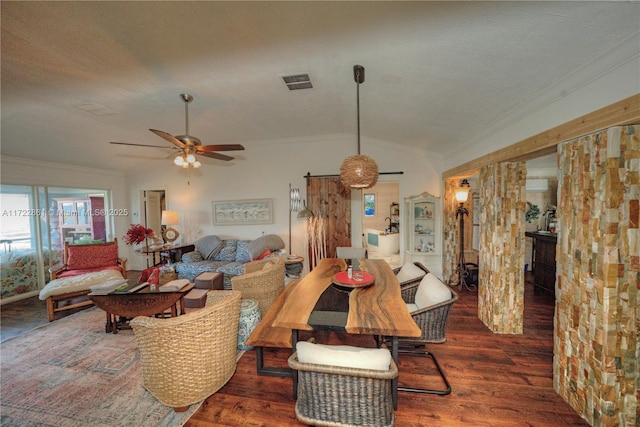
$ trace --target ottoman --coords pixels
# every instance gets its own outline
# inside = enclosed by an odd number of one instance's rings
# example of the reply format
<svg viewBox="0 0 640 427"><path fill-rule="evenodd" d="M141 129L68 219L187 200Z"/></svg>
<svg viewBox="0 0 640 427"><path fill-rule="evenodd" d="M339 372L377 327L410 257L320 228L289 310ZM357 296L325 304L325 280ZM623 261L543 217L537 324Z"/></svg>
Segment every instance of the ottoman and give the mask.
<svg viewBox="0 0 640 427"><path fill-rule="evenodd" d="M223 290L223 273L213 272L203 272L194 279L195 288L200 289L212 290L214 289L219 290Z"/></svg>
<svg viewBox="0 0 640 427"><path fill-rule="evenodd" d="M185 307L190 308L201 308L205 307L207 298L208 289L200 289L194 288L184 297Z"/></svg>

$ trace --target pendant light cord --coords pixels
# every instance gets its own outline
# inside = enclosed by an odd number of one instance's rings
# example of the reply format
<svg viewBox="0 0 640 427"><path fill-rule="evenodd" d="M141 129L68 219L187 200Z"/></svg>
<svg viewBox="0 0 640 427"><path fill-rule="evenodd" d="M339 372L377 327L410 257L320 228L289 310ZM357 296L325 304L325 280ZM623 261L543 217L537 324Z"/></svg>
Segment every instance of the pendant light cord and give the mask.
<svg viewBox="0 0 640 427"><path fill-rule="evenodd" d="M360 72L356 71L357 94L357 154L360 155L360 143L361 145L360 136L360 99L359 95L360 77Z"/></svg>

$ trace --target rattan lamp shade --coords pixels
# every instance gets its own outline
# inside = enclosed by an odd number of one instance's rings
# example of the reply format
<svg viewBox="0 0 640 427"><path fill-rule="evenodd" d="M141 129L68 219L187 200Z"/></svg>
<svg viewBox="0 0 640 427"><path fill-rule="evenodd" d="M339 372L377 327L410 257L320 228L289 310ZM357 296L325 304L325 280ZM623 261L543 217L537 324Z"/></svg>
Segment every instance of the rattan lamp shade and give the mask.
<svg viewBox="0 0 640 427"><path fill-rule="evenodd" d="M341 181L345 187L358 188L368 188L373 186L377 183L378 177L378 167L376 163L371 157L364 155L356 155L346 158L343 162L340 169L340 177Z"/></svg>

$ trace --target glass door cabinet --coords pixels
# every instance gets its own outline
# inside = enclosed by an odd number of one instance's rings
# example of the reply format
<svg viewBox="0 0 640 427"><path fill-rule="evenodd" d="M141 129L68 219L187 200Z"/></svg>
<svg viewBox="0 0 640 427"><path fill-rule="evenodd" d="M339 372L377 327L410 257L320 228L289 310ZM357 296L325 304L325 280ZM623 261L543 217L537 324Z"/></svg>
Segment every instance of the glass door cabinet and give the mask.
<svg viewBox="0 0 640 427"><path fill-rule="evenodd" d="M424 192L418 195L405 198L405 212L406 218L405 237L405 261L409 260L415 262L420 262L431 271L435 273L442 270L441 262L442 240L442 224L440 198L434 196L426 192Z"/></svg>

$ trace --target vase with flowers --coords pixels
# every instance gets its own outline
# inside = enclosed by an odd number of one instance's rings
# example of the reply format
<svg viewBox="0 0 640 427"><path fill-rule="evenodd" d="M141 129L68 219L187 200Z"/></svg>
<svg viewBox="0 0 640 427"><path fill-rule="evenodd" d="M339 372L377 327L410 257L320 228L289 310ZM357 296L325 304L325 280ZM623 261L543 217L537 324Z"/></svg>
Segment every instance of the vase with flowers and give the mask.
<svg viewBox="0 0 640 427"><path fill-rule="evenodd" d="M152 229L144 227L144 225L140 224L131 224L130 228L123 237L123 241L128 245L137 245L143 242L147 241L147 239L151 240L151 244L148 244L149 249L157 249L162 246L162 240L156 236L154 231Z"/></svg>

